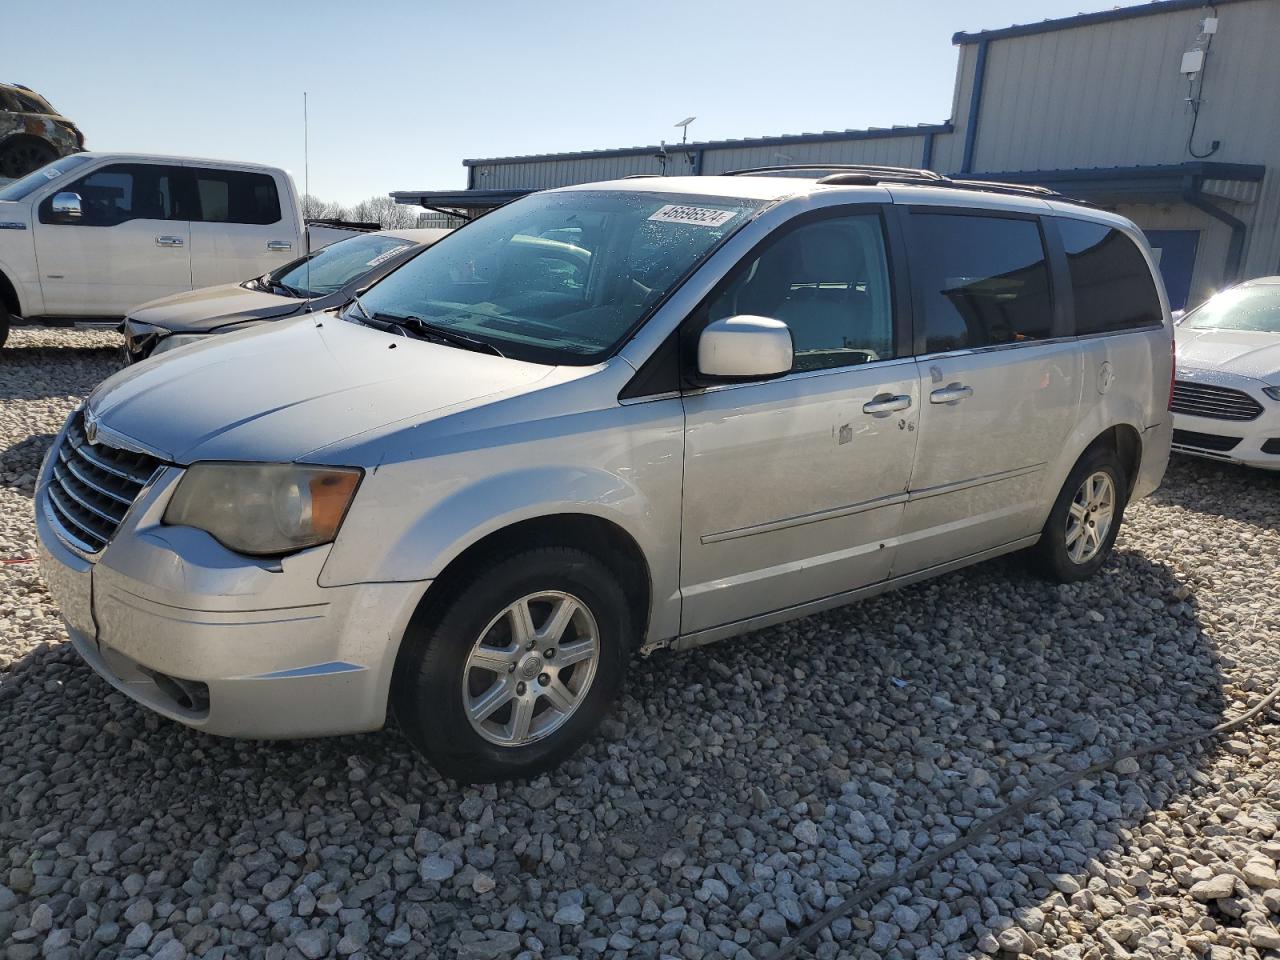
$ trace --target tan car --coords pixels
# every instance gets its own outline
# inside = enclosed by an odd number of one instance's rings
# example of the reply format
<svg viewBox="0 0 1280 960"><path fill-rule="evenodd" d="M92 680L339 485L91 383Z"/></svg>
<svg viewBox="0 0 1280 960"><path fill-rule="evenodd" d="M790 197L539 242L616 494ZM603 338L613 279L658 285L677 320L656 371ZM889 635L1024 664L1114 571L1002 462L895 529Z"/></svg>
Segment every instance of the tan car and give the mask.
<svg viewBox="0 0 1280 960"><path fill-rule="evenodd" d="M0 83L0 179L16 179L57 159L84 149L84 136L74 123L61 115L46 99L28 88L17 84Z"/></svg>

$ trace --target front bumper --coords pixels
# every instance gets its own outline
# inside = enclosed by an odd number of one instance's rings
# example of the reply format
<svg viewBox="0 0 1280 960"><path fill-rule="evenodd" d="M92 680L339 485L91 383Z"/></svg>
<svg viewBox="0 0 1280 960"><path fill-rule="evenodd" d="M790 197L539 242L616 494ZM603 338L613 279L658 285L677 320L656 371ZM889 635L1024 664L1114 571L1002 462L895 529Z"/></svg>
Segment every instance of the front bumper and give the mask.
<svg viewBox="0 0 1280 960"><path fill-rule="evenodd" d="M353 733L378 729L385 721L390 680L400 641L427 583L419 582L320 587L317 580L330 547L319 547L276 561L255 561L227 550L200 530L160 525L160 517L182 470L168 467L142 492L108 547L89 558L64 543L46 507L50 465L46 462L37 487L36 514L41 569L53 597L59 604L72 641L85 660L113 686L159 713L209 733L236 737L281 738Z"/></svg>
<svg viewBox="0 0 1280 960"><path fill-rule="evenodd" d="M1232 421L1181 414L1174 414L1174 434L1172 448L1174 452L1270 470L1280 470L1280 409L1273 401L1261 416L1251 421Z"/></svg>

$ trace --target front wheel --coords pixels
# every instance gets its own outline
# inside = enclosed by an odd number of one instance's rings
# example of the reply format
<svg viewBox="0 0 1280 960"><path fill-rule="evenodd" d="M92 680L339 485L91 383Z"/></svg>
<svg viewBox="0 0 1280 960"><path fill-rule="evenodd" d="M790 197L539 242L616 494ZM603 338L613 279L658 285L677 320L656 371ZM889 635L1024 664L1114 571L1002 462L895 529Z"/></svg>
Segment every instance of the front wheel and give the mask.
<svg viewBox="0 0 1280 960"><path fill-rule="evenodd" d="M523 551L475 572L448 595L425 605L408 629L393 680L392 707L408 739L442 774L462 782L484 782L531 777L560 763L593 733L621 691L633 638L629 607L618 579L595 557L574 548L540 548Z"/></svg>
<svg viewBox="0 0 1280 960"><path fill-rule="evenodd" d="M1039 570L1047 578L1064 584L1089 578L1105 563L1112 550L1121 525L1128 487L1125 472L1115 452L1106 448L1098 448L1086 453L1072 470L1056 501L1034 550Z"/></svg>

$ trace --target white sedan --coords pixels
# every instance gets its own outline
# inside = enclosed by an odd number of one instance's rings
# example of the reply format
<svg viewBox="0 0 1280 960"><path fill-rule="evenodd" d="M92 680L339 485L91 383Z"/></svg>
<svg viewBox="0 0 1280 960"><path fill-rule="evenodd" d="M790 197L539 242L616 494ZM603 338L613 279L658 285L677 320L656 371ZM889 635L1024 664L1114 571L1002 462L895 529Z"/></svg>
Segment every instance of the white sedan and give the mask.
<svg viewBox="0 0 1280 960"><path fill-rule="evenodd" d="M1177 363L1171 408L1174 414L1173 449L1178 452L1280 471L1280 275L1247 281L1220 292L1182 318L1175 329Z"/></svg>

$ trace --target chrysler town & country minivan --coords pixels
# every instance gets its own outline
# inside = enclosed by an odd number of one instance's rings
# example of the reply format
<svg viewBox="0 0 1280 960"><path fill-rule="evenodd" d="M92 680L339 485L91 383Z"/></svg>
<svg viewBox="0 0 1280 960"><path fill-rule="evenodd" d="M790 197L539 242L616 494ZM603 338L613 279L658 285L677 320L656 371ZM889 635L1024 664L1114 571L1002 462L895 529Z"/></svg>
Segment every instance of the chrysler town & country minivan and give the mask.
<svg viewBox="0 0 1280 960"><path fill-rule="evenodd" d="M409 739L446 775L471 782L527 776L559 762L588 737L620 692L631 654L728 638L1013 551L1028 550L1045 576L1067 582L1094 575L1109 557L1127 503L1156 489L1169 458L1172 337L1168 306L1145 240L1129 221L1035 189L953 182L925 171L862 167L792 176L653 177L576 186L529 195L468 224L383 279L346 307L183 347L113 375L67 420L40 474L36 507L44 573L80 654L112 684L155 711L209 733L243 737L300 737L377 730L392 710Z"/></svg>

